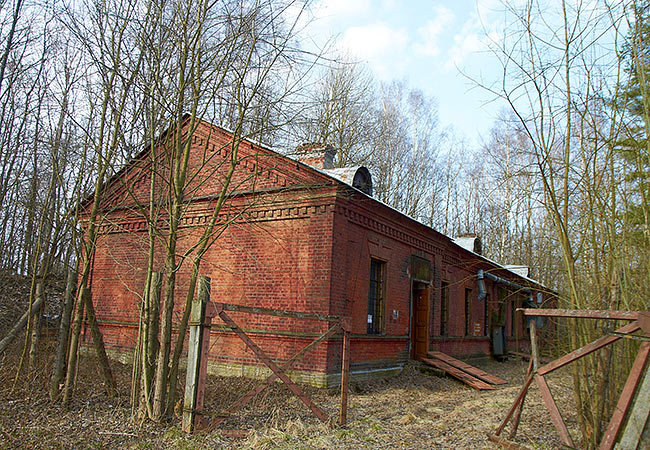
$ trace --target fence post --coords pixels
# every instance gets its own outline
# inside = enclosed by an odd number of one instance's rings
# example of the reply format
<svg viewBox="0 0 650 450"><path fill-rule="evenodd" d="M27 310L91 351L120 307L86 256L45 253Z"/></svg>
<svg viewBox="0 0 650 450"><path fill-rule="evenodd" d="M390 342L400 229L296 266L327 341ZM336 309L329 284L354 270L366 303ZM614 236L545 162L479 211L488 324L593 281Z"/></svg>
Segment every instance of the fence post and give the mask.
<svg viewBox="0 0 650 450"><path fill-rule="evenodd" d="M539 362L538 345L536 333L536 320L529 320L529 326L531 347L531 351L532 371L535 372L539 369Z"/></svg>
<svg viewBox="0 0 650 450"><path fill-rule="evenodd" d="M350 322L349 318L343 318L341 321L341 327L343 331L342 354L341 390L341 399L339 423L340 426L345 426L347 419L348 393L349 377L350 353Z"/></svg>
<svg viewBox="0 0 650 450"><path fill-rule="evenodd" d="M183 431L189 433L195 430L202 422L201 412L203 407L205 384L207 373L207 363L209 347L211 320L216 314L216 309L210 299L210 278L200 275L198 282L198 295L193 299L190 314L190 335L188 343L188 355L182 426Z"/></svg>

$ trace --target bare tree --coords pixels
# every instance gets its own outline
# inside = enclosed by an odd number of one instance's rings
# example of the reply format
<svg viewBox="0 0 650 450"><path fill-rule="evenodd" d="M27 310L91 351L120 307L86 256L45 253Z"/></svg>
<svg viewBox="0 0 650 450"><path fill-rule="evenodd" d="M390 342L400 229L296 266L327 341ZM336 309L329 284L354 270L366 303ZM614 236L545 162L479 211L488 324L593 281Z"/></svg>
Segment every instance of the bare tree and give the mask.
<svg viewBox="0 0 650 450"><path fill-rule="evenodd" d="M501 60L505 76L501 84L491 88L494 93L507 101L518 120L532 158L535 177L543 195L540 200L551 223L560 249L564 285L557 286L565 293L561 298L565 306L572 308L619 308L621 304L621 269L631 263L629 254L621 253L620 231L628 226L621 222L619 197L627 188L614 152L621 124L622 110L612 103L621 84L622 66L618 51L625 12L622 5L607 6L563 1L556 9L534 1L521 6L505 5L510 26L504 31L503 41L494 43L494 52ZM574 367L574 388L580 427L586 448L594 448L601 439L603 419L609 414L613 394L621 384L624 367L612 365L611 353L605 351L585 359ZM570 323L570 345L574 348L594 338L593 329ZM639 308L641 304L628 303L626 307Z"/></svg>
<svg viewBox="0 0 650 450"><path fill-rule="evenodd" d="M335 167L345 167L367 163L372 156L372 141L376 126L377 118L373 112L376 99L375 84L367 69L347 57L341 57L328 66L315 83L308 99L308 104L304 111L305 117L292 126L297 140L301 142L316 142L332 144L338 150L335 162Z"/></svg>
<svg viewBox="0 0 650 450"><path fill-rule="evenodd" d="M231 185L237 167L242 161L238 148L244 138L269 137L286 117L278 114L284 101L294 90L301 77L290 72L297 51L291 44L295 23L284 23L286 9L295 2L256 1L252 3L235 1L219 4L197 1L182 4L150 2L140 22L143 32L138 51L143 56L144 68L137 77L145 110L146 152L132 163L135 171L149 181L146 201L127 183L120 185L127 192L124 201L142 214L149 224L148 260L141 309L141 329L134 369L134 390L141 392L132 396L140 402L139 413L157 421L172 412L176 396L176 384L190 308L203 255L229 224L218 221L220 211L232 192L244 184L254 189L255 172ZM201 193L206 182L219 183L210 219L196 242L189 244L180 224L187 213L190 200ZM193 156L195 131L204 119L213 117L232 128L233 138L222 149L228 158L216 158L222 152L205 152L205 158L199 162ZM190 278L187 286L177 286L178 270L189 265ZM181 310L175 343L172 337L175 310ZM185 302L177 309L178 297L184 294ZM156 255L163 253L162 268Z"/></svg>

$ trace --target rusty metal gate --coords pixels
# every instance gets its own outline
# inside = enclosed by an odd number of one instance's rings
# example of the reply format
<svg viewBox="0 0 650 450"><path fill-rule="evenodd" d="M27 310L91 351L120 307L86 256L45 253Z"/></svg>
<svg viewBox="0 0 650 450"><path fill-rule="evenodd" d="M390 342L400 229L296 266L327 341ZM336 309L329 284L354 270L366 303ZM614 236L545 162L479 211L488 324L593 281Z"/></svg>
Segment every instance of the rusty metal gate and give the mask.
<svg viewBox="0 0 650 450"><path fill-rule="evenodd" d="M229 416L247 404L256 396L278 379L285 383L291 392L299 398L319 420L332 425L332 421L318 405L295 383L285 373L308 352L327 340L338 332L342 332L342 359L340 405L338 425L345 425L347 418L347 405L350 356L350 322L348 318L330 315L229 304L209 301L210 281L208 277L199 277L199 295L193 300L190 318L190 333L182 428L186 432L211 432ZM203 407L211 322L217 315L229 329L271 370L272 374L239 399L230 405L223 413L208 421L203 418ZM229 315L229 311L334 323L329 329L281 364L274 362L246 333ZM240 436L246 433L240 430L219 430L224 434Z"/></svg>
<svg viewBox="0 0 650 450"><path fill-rule="evenodd" d="M523 406L527 392L533 381L537 384L548 412L562 442L567 447L574 448L575 446L553 397L545 378L546 375L608 345L612 344L622 338L638 339L642 342L613 414L600 444L600 450L612 450L622 427L624 419L630 407L650 355L650 312L599 310L534 309L519 309L527 316L541 316L563 318L626 320L632 322L586 345L540 367L538 362L535 321L531 321L530 337L532 355L525 382L503 421L493 434L489 435L490 440L510 450L527 449L523 446L500 436L508 422L512 420L512 428L508 439L515 438ZM641 330L641 334L633 334Z"/></svg>

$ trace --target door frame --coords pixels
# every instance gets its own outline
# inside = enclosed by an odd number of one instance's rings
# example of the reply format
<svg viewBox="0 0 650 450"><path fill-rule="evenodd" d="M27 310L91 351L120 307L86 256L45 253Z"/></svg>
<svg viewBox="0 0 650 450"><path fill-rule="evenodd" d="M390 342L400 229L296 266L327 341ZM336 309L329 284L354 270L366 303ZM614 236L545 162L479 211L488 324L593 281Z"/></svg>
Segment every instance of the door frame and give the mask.
<svg viewBox="0 0 650 450"><path fill-rule="evenodd" d="M417 279L411 279L410 294L410 300L411 318L409 326L409 359L418 359L418 355L416 355L416 342L417 334L416 332L417 316L416 298L414 294L416 290L422 290L426 291L426 328L425 335L427 350L429 350L429 334L431 325L430 321L431 315L431 282ZM426 353L422 356L426 357Z"/></svg>

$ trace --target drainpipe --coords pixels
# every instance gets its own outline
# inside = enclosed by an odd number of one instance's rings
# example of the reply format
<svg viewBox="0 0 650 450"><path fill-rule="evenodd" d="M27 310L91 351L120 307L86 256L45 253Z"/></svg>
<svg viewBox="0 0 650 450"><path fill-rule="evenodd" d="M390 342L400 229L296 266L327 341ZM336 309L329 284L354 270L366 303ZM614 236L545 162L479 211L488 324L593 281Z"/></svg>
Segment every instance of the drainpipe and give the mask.
<svg viewBox="0 0 650 450"><path fill-rule="evenodd" d="M487 293L485 287L484 276L484 272L483 270L479 270L477 274L479 291L478 300L481 301L485 300Z"/></svg>
<svg viewBox="0 0 650 450"><path fill-rule="evenodd" d="M484 279L487 278L495 282L500 284L504 284L509 287L519 291L523 291L529 295L529 300L532 305L532 291L529 289L519 284L506 279L502 278L490 273L483 270L478 270L477 274L479 291L478 299L482 301L486 298L487 292L486 292Z"/></svg>

